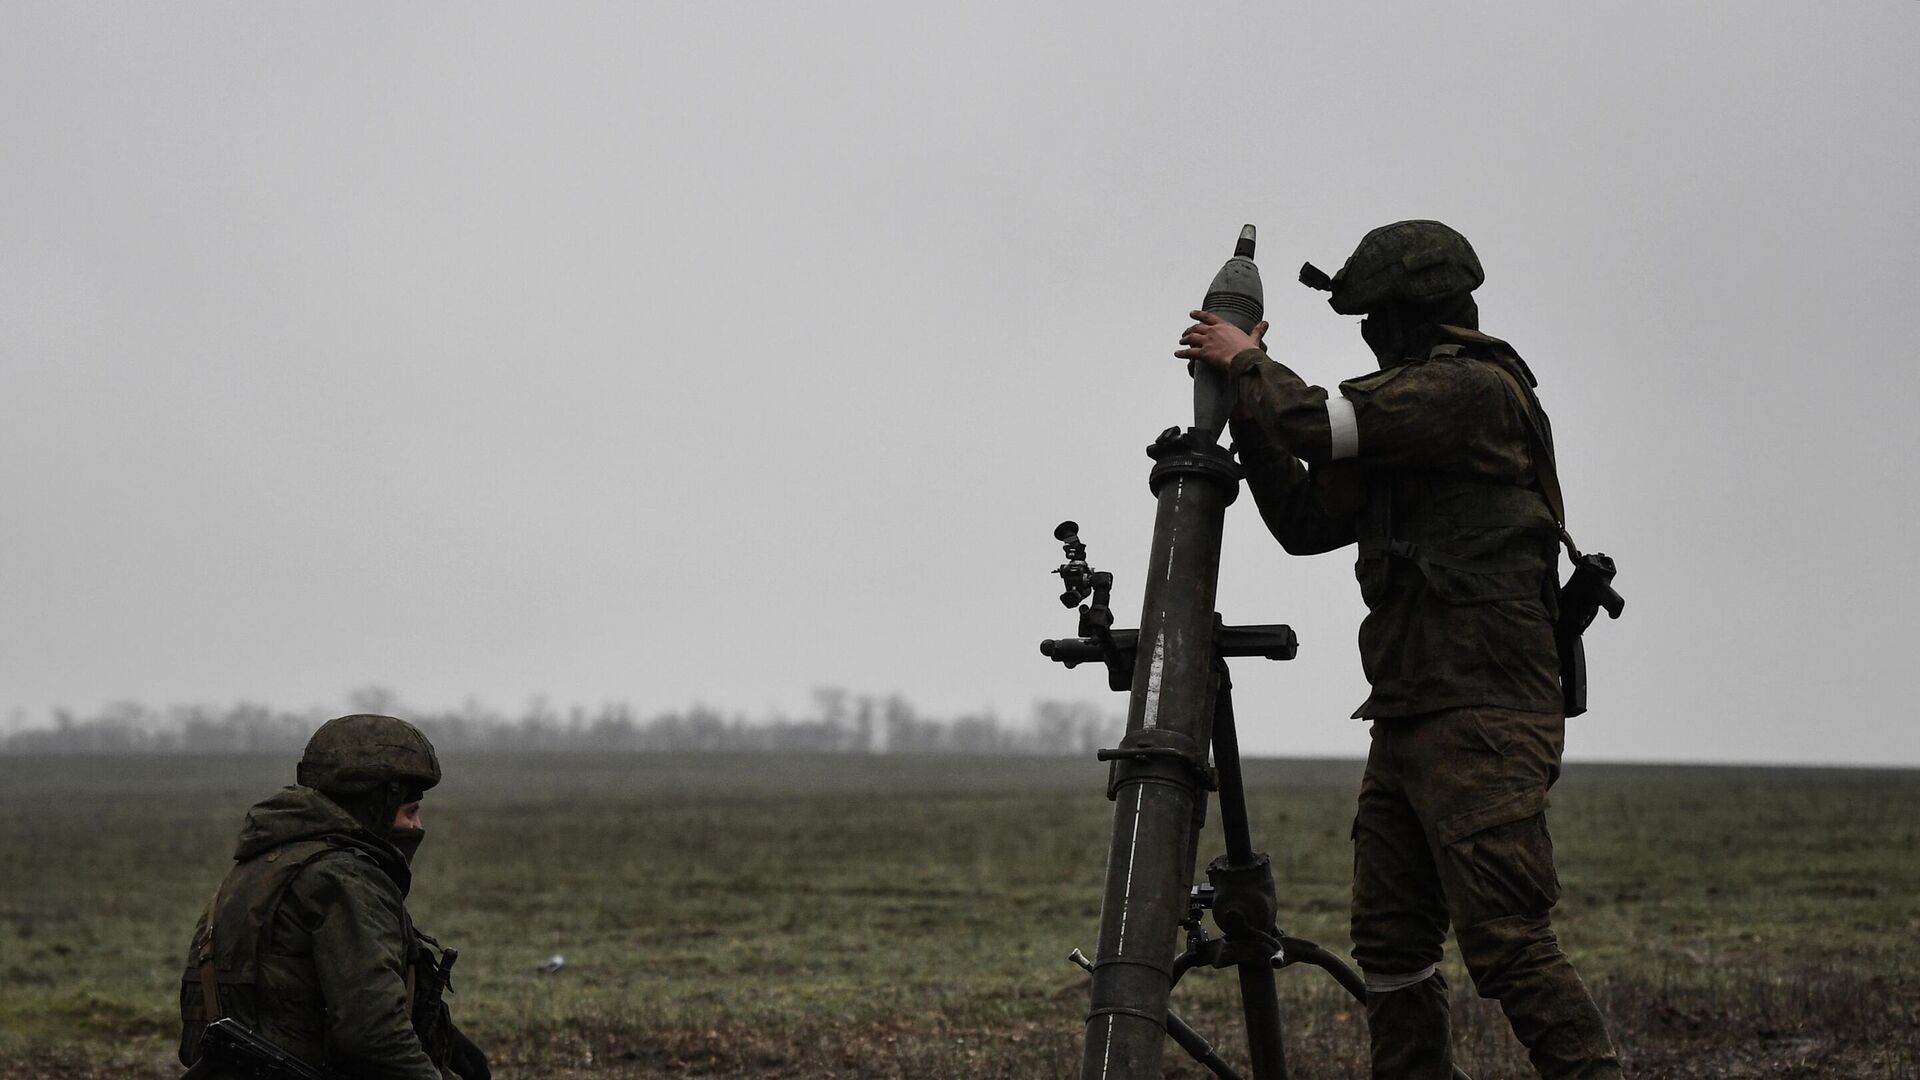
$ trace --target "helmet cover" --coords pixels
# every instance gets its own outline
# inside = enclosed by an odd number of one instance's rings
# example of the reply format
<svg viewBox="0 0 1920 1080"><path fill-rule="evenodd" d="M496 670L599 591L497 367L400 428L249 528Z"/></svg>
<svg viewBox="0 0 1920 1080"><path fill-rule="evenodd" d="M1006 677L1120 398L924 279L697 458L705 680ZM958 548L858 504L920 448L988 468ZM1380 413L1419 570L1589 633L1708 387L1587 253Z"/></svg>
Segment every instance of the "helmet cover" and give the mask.
<svg viewBox="0 0 1920 1080"><path fill-rule="evenodd" d="M1484 273L1474 250L1464 236L1437 220L1406 220L1377 228L1367 233L1338 273L1330 278L1309 266L1304 268L1300 279L1311 287L1332 292L1328 303L1338 314L1363 315L1393 304L1425 304L1472 292L1484 282Z"/></svg>
<svg viewBox="0 0 1920 1080"><path fill-rule="evenodd" d="M329 793L355 794L369 792L396 781L423 792L439 783L442 773L433 745L414 725L389 715L355 714L335 718L322 725L310 739L297 768L297 783Z"/></svg>

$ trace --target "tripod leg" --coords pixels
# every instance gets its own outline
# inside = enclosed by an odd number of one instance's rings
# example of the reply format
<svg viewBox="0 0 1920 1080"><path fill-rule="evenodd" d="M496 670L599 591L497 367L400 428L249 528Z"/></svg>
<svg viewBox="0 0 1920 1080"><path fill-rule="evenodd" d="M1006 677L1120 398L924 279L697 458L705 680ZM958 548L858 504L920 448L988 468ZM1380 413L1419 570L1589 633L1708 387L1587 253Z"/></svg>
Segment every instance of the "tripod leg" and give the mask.
<svg viewBox="0 0 1920 1080"><path fill-rule="evenodd" d="M1222 1080L1241 1080L1240 1076L1214 1049L1204 1038L1176 1014L1169 1012L1167 1018L1168 1035L1194 1059Z"/></svg>
<svg viewBox="0 0 1920 1080"><path fill-rule="evenodd" d="M1244 1080L1214 1049L1207 1040L1175 1013L1169 1011L1166 1017L1166 1033L1195 1060L1205 1067L1221 1080ZM1091 974L1094 967L1077 947L1069 954L1069 960Z"/></svg>
<svg viewBox="0 0 1920 1080"><path fill-rule="evenodd" d="M1212 737L1221 819L1230 864L1243 865L1254 860L1231 696L1231 683L1223 663L1218 666L1219 675ZM1254 1080L1286 1080L1287 1072L1274 971L1269 959L1249 959L1237 965Z"/></svg>

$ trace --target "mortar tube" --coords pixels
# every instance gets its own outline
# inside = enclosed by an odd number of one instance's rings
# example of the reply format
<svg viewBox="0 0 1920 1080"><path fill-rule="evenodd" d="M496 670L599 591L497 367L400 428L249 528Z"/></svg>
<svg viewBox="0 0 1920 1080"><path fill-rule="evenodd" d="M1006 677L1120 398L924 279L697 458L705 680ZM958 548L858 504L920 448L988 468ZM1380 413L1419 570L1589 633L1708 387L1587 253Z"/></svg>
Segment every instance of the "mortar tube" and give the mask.
<svg viewBox="0 0 1920 1080"><path fill-rule="evenodd" d="M1109 852L1081 1075L1084 1080L1157 1080L1161 1072L1171 974L1179 926L1187 911L1194 866L1191 829L1202 790L1196 771L1164 756L1115 760L1113 837ZM1148 452L1157 460L1149 480L1158 502L1124 747L1130 742L1177 748L1204 761L1213 722L1215 595L1225 509L1237 495L1239 475L1228 452L1212 443L1170 428Z"/></svg>

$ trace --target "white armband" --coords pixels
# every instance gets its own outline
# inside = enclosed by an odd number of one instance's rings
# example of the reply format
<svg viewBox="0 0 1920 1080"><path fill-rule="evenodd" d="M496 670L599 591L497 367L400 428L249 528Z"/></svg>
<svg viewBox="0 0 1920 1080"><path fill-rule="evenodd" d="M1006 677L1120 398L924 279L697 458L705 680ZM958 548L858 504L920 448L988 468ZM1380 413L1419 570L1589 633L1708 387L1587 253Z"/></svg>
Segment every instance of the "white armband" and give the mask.
<svg viewBox="0 0 1920 1080"><path fill-rule="evenodd" d="M1330 433L1331 452L1329 460L1339 460L1357 456L1359 443L1356 415L1352 401L1338 394L1328 396L1326 404Z"/></svg>

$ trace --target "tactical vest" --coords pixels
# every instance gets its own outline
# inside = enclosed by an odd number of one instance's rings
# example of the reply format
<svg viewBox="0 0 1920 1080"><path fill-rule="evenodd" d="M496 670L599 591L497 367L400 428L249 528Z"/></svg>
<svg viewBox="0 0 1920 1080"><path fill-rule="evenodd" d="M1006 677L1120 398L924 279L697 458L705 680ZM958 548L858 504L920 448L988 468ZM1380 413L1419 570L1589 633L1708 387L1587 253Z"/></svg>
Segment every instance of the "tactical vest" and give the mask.
<svg viewBox="0 0 1920 1080"><path fill-rule="evenodd" d="M1558 550L1562 537L1558 487L1544 415L1520 376L1496 358L1477 357L1498 369L1530 426L1530 452L1535 461L1535 487L1466 479L1435 471L1411 469L1382 470L1370 476L1367 501L1358 519L1356 572L1363 598L1372 610L1398 582L1407 587L1423 581L1432 596L1447 604L1462 605L1540 597L1551 620L1556 610Z"/></svg>
<svg viewBox="0 0 1920 1080"><path fill-rule="evenodd" d="M315 1064L325 1062L325 1005L316 986L274 985L270 1011L262 1008L263 981L262 958L272 955L273 935L288 888L302 869L331 852L350 850L326 838L282 844L235 866L217 891L195 931L181 988L182 1061L197 1060L200 1035L207 1023L227 1015L287 1051ZM402 926L410 944L406 977L408 1010L413 1013L420 945L409 915ZM437 1065L445 1062L448 1047L427 1045Z"/></svg>

